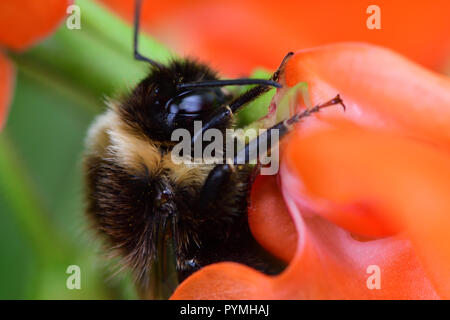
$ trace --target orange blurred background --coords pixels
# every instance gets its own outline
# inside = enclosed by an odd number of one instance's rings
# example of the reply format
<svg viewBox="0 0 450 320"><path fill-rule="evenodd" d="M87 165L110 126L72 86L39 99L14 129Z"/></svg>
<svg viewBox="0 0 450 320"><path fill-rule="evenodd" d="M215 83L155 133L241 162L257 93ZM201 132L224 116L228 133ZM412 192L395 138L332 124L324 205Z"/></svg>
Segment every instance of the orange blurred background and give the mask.
<svg viewBox="0 0 450 320"><path fill-rule="evenodd" d="M199 58L210 63L219 70L225 73L234 75L249 72L255 67L275 68L283 56L288 52L341 41L363 41L388 47L431 69L443 72L449 67L450 53L450 20L448 16L450 9L450 0L417 1L397 0L379 0L375 1L357 0L336 1L322 0L307 1L233 0L190 0L154 1L146 0L143 5L142 22L145 31L154 36L180 54L185 54ZM133 18L133 0L100 0L104 4L118 12L129 21ZM381 14L381 30L369 30L365 24L371 14L366 13L368 7L374 4L379 6Z"/></svg>

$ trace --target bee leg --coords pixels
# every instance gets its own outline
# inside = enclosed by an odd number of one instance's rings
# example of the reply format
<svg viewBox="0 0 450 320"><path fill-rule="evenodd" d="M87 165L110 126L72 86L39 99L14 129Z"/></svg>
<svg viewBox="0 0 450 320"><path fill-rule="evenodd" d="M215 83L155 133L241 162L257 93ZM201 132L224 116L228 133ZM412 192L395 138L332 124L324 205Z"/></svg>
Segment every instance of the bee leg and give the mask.
<svg viewBox="0 0 450 320"><path fill-rule="evenodd" d="M238 111L242 107L264 93L270 90L271 88L267 86L262 85L258 85L244 93L232 101L229 106L233 113ZM279 67L273 74L269 80L277 81L287 62L291 57L295 53L289 52L283 59Z"/></svg>
<svg viewBox="0 0 450 320"><path fill-rule="evenodd" d="M216 199L221 196L221 191L223 190L223 186L228 183L232 174L234 170L234 166L230 164L220 164L215 166L209 174L204 184L199 198L198 207L199 212L203 212L208 209L211 204L215 203Z"/></svg>
<svg viewBox="0 0 450 320"><path fill-rule="evenodd" d="M279 260L266 251L253 237L248 222L247 210L248 204L247 200L249 188L250 177L253 169L248 165L219 164L211 171L203 187L199 200L200 215L207 218L200 227L200 233L205 237L202 243L202 249L194 253L195 258L199 265L203 266L222 261L232 261L242 263L267 274L278 274L286 267L285 263Z"/></svg>
<svg viewBox="0 0 450 320"><path fill-rule="evenodd" d="M234 113L238 111L243 106L257 98L257 97L271 89L269 86L263 85L259 85L244 93L231 102L229 106L224 107L220 108L209 117L203 125L201 129L194 133L193 137L191 141L193 145L197 139L202 136L205 131L210 128L218 128L227 127L226 124L230 123ZM281 72L282 72L286 63L293 54L293 52L289 52L283 59L278 69L275 71L270 80L277 81Z"/></svg>
<svg viewBox="0 0 450 320"><path fill-rule="evenodd" d="M309 116L314 113L318 112L322 109L333 105L340 104L345 111L345 106L339 94L336 97L324 103L317 105L310 109L306 109L286 120L279 122L252 140L239 151L234 158L233 163L236 164L248 163L253 160L255 160L260 155L257 151L259 146L265 146L268 154L270 150L278 144L279 140L293 128L294 124L298 122L302 119ZM276 134L279 139L272 139L271 137ZM277 143L274 146L273 142Z"/></svg>

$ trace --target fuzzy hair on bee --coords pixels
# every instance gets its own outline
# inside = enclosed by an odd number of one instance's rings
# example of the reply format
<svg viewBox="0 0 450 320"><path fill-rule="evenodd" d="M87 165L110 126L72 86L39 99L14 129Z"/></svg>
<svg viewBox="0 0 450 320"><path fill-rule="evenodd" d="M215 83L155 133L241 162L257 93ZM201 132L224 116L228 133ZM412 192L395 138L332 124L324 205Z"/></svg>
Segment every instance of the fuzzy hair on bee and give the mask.
<svg viewBox="0 0 450 320"><path fill-rule="evenodd" d="M214 190L205 189L205 182L215 168L215 164L176 164L172 161L171 150L174 144L170 139L171 133L176 127L193 131L193 119L207 121L208 115L218 107L230 101L230 97L220 90L197 91L199 98L204 94L216 95L213 106L203 107L202 113L191 117L181 117L171 122L165 108L168 101L179 93L176 84L182 81L217 80L217 76L208 67L189 60L174 60L167 67L161 68L152 67L148 76L122 101L109 101L107 111L96 119L88 134L84 166L87 196L87 212L95 228L104 236L108 247L120 256L125 264L133 270L137 282L143 291L149 285L151 272L154 262L163 259L158 253L158 246L166 246L169 237L175 258L178 281L182 280L200 267L219 261L239 261L269 273L279 272L281 264L264 251L251 236L247 221L247 196L252 166L237 166L235 172L229 171L229 177ZM232 117L227 117L215 127L221 130L232 127ZM270 266L265 260L272 261Z"/></svg>
<svg viewBox="0 0 450 320"><path fill-rule="evenodd" d="M223 80L208 66L189 59L175 59L164 65L140 55L137 42L140 1L136 2L134 45L135 58L150 63L148 75L129 93L119 100L109 100L107 110L94 121L87 135L84 168L86 199L86 213L94 230L103 238L106 248L121 258L122 263L133 272L141 296L147 298L167 298L180 282L197 270L210 264L222 261L233 261L242 263L268 274L276 274L284 268L285 264L266 252L251 235L247 216L248 198L254 167L248 164L236 164L234 160L222 164L192 163L174 163L171 152L176 144L171 138L175 129L186 129L193 137L197 137L194 125L195 121L202 121L201 132L213 128L225 134L225 130L234 126L234 114L272 87L281 87L277 81L280 74L292 53L287 54L280 66L270 79L245 79ZM324 107L342 102L340 96L279 123L267 131L278 130L281 138L299 120ZM250 84L257 85L238 97L224 91L223 86Z"/></svg>

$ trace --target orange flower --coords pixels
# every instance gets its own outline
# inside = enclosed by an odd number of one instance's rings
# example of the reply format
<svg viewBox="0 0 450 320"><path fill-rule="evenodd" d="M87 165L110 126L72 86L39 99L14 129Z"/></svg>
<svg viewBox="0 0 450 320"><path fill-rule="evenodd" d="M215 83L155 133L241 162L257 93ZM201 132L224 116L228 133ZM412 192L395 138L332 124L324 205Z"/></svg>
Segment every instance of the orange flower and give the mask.
<svg viewBox="0 0 450 320"><path fill-rule="evenodd" d="M68 0L49 0L44 3L33 0L2 0L0 3L0 46L6 49L18 50L24 50L52 32L61 21L65 15L67 6L72 2ZM0 51L0 131L5 120L12 93L14 78L14 69L10 61Z"/></svg>
<svg viewBox="0 0 450 320"><path fill-rule="evenodd" d="M287 85L292 86L301 81L308 82L314 104L326 100L339 92L347 105L345 114L338 108L324 110L319 114L303 121L283 143L282 164L277 186L275 177L259 177L252 190L249 222L255 238L268 250L286 261L290 261L288 268L278 276L267 276L247 267L233 263L221 263L209 266L194 274L178 287L172 298L177 299L394 299L421 299L450 298L450 156L449 152L450 140L450 80L421 68L391 51L370 45L348 43L327 46L297 53L288 63L284 76ZM379 272L380 289L372 288L372 275Z"/></svg>
<svg viewBox="0 0 450 320"><path fill-rule="evenodd" d="M385 46L391 48L415 61L435 70L442 70L450 54L450 39L447 34L450 29L450 21L447 14L450 10L450 2L446 0L436 0L431 2L402 0L381 0L375 1L381 11L381 30L369 30L365 24L370 14L365 13L370 3L364 0L349 0L342 2L325 0L303 1L241 0L194 0L158 1L146 0L143 4L143 14L142 25L149 34L156 36L180 54L188 54L208 62L222 72L237 75L251 72L256 67L265 67L273 70L287 52L297 49L308 48L340 41L362 41ZM99 0L104 4L119 13L130 22L133 16L133 0Z"/></svg>

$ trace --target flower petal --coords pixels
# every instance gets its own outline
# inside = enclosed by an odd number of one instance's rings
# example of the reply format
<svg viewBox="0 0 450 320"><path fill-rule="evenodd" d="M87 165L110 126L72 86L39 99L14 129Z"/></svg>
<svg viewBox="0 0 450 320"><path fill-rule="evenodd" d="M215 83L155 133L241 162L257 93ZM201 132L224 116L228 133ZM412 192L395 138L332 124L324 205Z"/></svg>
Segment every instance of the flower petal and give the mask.
<svg viewBox="0 0 450 320"><path fill-rule="evenodd" d="M341 43L298 52L288 63L285 74L285 82L291 86L303 81L308 83L312 100L314 104L326 101L340 93L347 107L345 114L338 108L325 110L317 117L327 120L330 116L349 119L359 124L391 131L400 131L404 134L420 139L450 147L450 79L446 77L427 70L409 61L403 57L389 50L372 45L357 43Z"/></svg>
<svg viewBox="0 0 450 320"><path fill-rule="evenodd" d="M68 6L72 1L66 0L50 0L43 2L32 0L2 0L0 3L0 44L15 50L22 50L29 47L53 31L59 24L66 14L66 10Z"/></svg>
<svg viewBox="0 0 450 320"><path fill-rule="evenodd" d="M405 230L440 295L448 297L450 292L449 272L450 240L445 232L450 226L447 216L449 194L448 163L450 140L450 80L421 68L388 50L368 45L354 44L338 44L299 53L290 61L286 70L286 81L290 86L302 81L308 82L315 104L341 92L348 108L345 114L336 109L324 111L319 117L333 127L345 127L349 133L359 128L342 122L343 118L352 120L356 124L384 130L375 134L364 142L345 136L346 131L333 132L333 138L314 142L324 153L308 161L305 153L295 158L285 157L296 166L304 166L302 171L308 177L321 175L320 179L299 178L302 184L307 180L314 184L301 187L312 192L322 192L313 200L303 193L304 205L351 231L370 236L382 235L401 228ZM288 142L288 149L315 151L298 143L303 138ZM303 126L299 128L304 138L316 130L311 126ZM328 170L315 161L327 163ZM357 134L362 138L366 132L362 131ZM349 195L348 189L359 193ZM302 198L298 193L296 199Z"/></svg>
<svg viewBox="0 0 450 320"><path fill-rule="evenodd" d="M201 300L224 299L266 299L271 296L271 283L270 278L252 269L237 263L226 262L211 265L203 268L194 274L179 285L171 297L174 300Z"/></svg>
<svg viewBox="0 0 450 320"><path fill-rule="evenodd" d="M14 84L14 78L15 74L13 65L4 55L0 53L0 132L6 120L6 119L10 102L11 101Z"/></svg>
<svg viewBox="0 0 450 320"><path fill-rule="evenodd" d="M297 234L293 223L283 199L274 195L279 194L279 188L275 179L276 178L270 177L271 183L263 187L258 186L261 183L267 183L267 179L256 179L252 188L251 195L251 203L248 212L249 223L253 235L258 242L268 251L277 257L287 262L291 260L295 253L297 241ZM267 226L270 226L271 231L267 232ZM259 214L264 211L266 214Z"/></svg>
<svg viewBox="0 0 450 320"><path fill-rule="evenodd" d="M284 182L283 189L287 197L294 200L296 209L310 205L327 203L325 217L352 225L353 216L366 213L366 209L389 222L402 227L405 237L411 240L414 251L418 256L434 286L442 297L450 297L450 235L448 231L450 227L450 164L448 152L417 141L399 136L342 125L336 125L335 129L321 130L309 134L297 132L293 135L285 151L286 162L283 177L289 177ZM350 213L344 209L363 202L365 206L361 212L354 211ZM404 272L410 267L398 265L398 271ZM386 273L385 269L381 266L382 273ZM354 227L358 228L357 219ZM368 254L361 254L362 259ZM387 248L380 247L384 252Z"/></svg>

